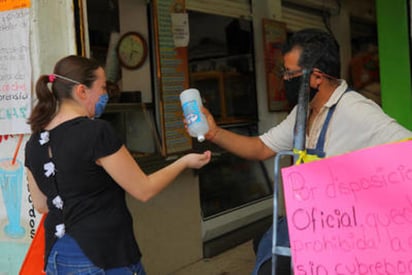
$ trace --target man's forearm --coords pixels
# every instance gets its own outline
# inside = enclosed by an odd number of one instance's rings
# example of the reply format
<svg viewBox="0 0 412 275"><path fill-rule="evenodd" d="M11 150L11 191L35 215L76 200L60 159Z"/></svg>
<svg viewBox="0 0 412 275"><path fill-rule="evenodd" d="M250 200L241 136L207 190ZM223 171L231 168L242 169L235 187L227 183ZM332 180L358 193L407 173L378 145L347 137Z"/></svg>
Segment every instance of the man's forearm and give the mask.
<svg viewBox="0 0 412 275"><path fill-rule="evenodd" d="M259 138L255 136L246 136L238 134L220 127L214 136L210 141L222 148L242 158L253 160L261 160L265 159L269 157L265 151L265 146Z"/></svg>

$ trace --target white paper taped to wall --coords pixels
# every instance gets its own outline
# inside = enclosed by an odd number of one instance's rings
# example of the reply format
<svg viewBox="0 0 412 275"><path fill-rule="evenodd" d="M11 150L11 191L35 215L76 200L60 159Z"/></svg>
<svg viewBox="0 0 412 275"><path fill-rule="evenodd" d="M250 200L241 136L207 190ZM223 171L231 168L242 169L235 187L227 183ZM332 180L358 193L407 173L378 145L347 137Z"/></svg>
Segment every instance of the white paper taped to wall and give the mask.
<svg viewBox="0 0 412 275"><path fill-rule="evenodd" d="M171 15L172 31L175 47L187 47L189 42L190 37L189 33L189 29L188 14L186 13L172 13Z"/></svg>

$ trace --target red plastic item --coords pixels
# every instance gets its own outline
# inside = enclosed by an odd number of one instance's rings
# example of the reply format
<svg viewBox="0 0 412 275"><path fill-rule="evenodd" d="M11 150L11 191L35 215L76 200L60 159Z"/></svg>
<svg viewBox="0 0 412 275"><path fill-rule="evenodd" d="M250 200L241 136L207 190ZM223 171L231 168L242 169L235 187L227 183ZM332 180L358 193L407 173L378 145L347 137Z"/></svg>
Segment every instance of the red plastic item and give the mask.
<svg viewBox="0 0 412 275"><path fill-rule="evenodd" d="M34 237L31 243L24 260L20 269L19 275L42 275L46 274L44 270L45 241L44 221L47 215L48 214L43 214Z"/></svg>

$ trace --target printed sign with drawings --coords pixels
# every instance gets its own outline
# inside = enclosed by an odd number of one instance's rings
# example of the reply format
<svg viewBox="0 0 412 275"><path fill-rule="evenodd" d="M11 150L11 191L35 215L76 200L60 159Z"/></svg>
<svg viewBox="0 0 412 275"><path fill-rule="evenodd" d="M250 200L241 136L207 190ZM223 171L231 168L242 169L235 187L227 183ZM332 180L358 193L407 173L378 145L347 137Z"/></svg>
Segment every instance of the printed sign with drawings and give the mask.
<svg viewBox="0 0 412 275"><path fill-rule="evenodd" d="M30 127L26 122L31 111L31 75L30 52L30 0L2 0L0 4L0 125L0 250L0 274L17 274L25 254L37 227L36 216L26 185L26 178L24 174L23 148L25 134L30 134Z"/></svg>
<svg viewBox="0 0 412 275"><path fill-rule="evenodd" d="M30 133L30 128L26 122L31 110L31 75L29 33L29 9L30 1L9 1L0 2L0 67L0 135L7 134L19 134Z"/></svg>

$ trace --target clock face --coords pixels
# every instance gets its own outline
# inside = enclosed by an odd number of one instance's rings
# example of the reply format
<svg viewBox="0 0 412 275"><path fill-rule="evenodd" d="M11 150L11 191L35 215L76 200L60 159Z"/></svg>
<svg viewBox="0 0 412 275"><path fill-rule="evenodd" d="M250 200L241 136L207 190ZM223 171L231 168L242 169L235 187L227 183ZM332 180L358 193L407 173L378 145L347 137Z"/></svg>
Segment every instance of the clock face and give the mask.
<svg viewBox="0 0 412 275"><path fill-rule="evenodd" d="M128 32L123 35L119 40L117 50L117 52L120 64L126 68L131 69L135 69L141 66L144 62L146 58L147 54L147 48L146 43L142 36L135 32Z"/></svg>

